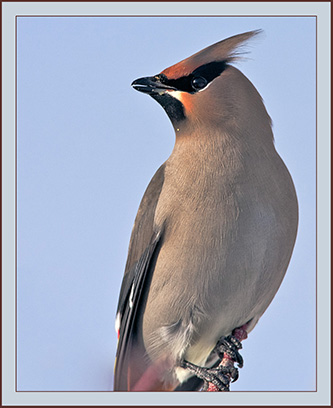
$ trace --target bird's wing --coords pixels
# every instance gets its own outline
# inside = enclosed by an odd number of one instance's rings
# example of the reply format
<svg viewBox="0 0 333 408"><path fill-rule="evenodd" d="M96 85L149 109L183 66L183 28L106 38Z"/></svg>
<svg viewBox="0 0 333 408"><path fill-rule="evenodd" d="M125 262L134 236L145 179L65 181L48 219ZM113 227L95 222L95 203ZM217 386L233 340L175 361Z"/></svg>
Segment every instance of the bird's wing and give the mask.
<svg viewBox="0 0 333 408"><path fill-rule="evenodd" d="M114 390L127 390L128 386L128 373L131 356L130 357L131 344L137 316L137 312L140 305L145 284L152 258L157 247L161 237L161 233L154 231L154 216L157 203L164 181L164 165L162 165L155 174L147 188L139 207L132 232L125 272L121 288L118 305L116 326L118 331L118 345L116 358L115 373Z"/></svg>

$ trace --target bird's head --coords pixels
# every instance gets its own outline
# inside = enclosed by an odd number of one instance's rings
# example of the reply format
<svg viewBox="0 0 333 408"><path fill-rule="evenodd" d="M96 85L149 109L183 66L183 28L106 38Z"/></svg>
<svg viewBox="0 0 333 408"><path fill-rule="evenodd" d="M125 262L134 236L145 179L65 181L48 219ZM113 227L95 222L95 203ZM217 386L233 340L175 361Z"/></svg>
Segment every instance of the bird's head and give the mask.
<svg viewBox="0 0 333 408"><path fill-rule="evenodd" d="M164 108L177 132L189 132L193 128L197 128L199 124L228 128L235 125L239 127L248 126L252 117L252 122L257 119L262 122L262 117L270 126L270 121L259 94L251 83L240 71L230 64L240 56L239 47L252 37L258 34L259 30L236 35L214 44L185 59L154 76L141 78L134 81L131 85L138 91L149 94Z"/></svg>

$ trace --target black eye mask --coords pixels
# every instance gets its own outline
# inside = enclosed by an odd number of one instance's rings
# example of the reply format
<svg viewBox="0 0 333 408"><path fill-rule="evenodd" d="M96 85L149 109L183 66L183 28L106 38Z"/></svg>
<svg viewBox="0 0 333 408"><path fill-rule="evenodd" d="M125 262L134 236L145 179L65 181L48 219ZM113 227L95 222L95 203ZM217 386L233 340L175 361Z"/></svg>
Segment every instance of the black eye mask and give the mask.
<svg viewBox="0 0 333 408"><path fill-rule="evenodd" d="M162 74L158 75L158 77L161 83L167 85L176 89L180 91L187 92L192 94L197 92L206 87L211 81L217 77L226 69L228 65L224 60L219 62L212 62L201 66L194 71L189 75L176 79L168 79L166 75Z"/></svg>

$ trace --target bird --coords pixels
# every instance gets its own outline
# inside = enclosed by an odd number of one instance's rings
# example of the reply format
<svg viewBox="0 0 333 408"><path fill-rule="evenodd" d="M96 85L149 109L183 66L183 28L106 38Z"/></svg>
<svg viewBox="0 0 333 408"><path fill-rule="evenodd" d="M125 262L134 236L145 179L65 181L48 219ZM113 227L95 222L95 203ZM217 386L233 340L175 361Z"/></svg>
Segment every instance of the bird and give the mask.
<svg viewBox="0 0 333 408"><path fill-rule="evenodd" d="M257 89L234 64L244 55L243 47L260 33L261 29L235 35L211 45L155 75L136 79L131 85L136 90L149 95L162 106L171 121L175 134L175 143L169 158L159 167L143 195L132 230L125 269L119 297L116 319L118 342L115 360L114 391L230 391L230 381L238 379L238 368L244 363L240 353L241 343L254 328L278 291L291 259L298 228L298 201L293 181L285 164L275 149L271 118Z"/></svg>

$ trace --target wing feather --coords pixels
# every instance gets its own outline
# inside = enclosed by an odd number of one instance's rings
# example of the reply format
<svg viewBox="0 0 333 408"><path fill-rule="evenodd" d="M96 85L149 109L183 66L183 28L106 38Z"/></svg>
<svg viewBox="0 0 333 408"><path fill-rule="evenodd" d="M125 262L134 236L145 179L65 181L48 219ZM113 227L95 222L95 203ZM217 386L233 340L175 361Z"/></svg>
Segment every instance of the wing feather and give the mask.
<svg viewBox="0 0 333 408"><path fill-rule="evenodd" d="M148 274L150 271L151 261L161 237L161 232L154 232L154 216L157 203L162 187L164 179L164 165L162 165L155 174L147 188L140 205L135 221L131 237L125 271L120 293L117 311L117 322L119 326L118 341L115 370L114 390L128 390L128 380L131 355L130 351L132 347L133 332L137 318L138 311L142 302L142 296Z"/></svg>

